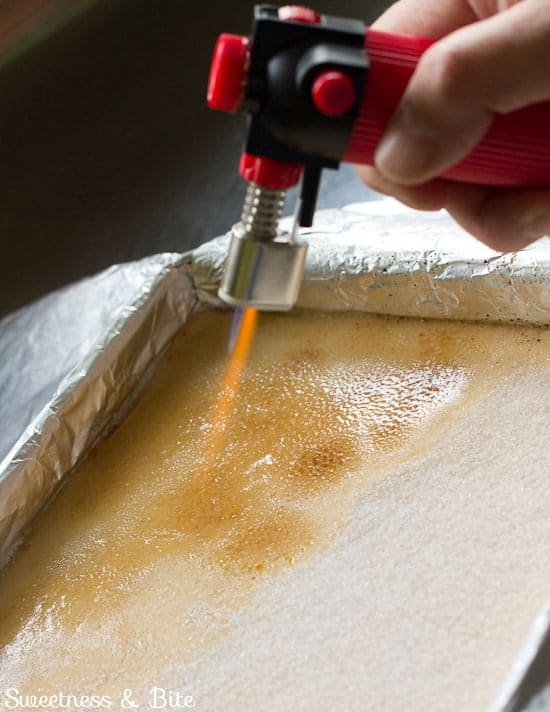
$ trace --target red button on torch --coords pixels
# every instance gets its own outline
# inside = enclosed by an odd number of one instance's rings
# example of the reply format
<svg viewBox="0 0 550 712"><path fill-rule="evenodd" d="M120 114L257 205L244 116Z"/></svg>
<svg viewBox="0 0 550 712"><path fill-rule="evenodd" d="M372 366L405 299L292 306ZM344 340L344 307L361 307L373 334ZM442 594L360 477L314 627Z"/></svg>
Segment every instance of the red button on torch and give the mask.
<svg viewBox="0 0 550 712"><path fill-rule="evenodd" d="M279 8L278 13L278 18L285 21L298 22L306 24L320 24L321 20L321 15L309 7L297 5L287 5Z"/></svg>
<svg viewBox="0 0 550 712"><path fill-rule="evenodd" d="M335 70L330 70L320 73L314 81L312 86L311 93L312 100L318 111L327 116L334 117L345 115L354 105L357 97L357 93L355 85L353 81L348 75L343 72Z"/></svg>
<svg viewBox="0 0 550 712"><path fill-rule="evenodd" d="M286 190L294 186L299 182L302 170L302 166L300 164L277 160L266 157L255 156L247 153L242 153L239 169L240 175L248 181L271 190Z"/></svg>
<svg viewBox="0 0 550 712"><path fill-rule="evenodd" d="M230 34L221 34L218 39L214 51L210 72L207 94L207 101L210 108L233 113L237 111L243 98L249 59L249 37Z"/></svg>

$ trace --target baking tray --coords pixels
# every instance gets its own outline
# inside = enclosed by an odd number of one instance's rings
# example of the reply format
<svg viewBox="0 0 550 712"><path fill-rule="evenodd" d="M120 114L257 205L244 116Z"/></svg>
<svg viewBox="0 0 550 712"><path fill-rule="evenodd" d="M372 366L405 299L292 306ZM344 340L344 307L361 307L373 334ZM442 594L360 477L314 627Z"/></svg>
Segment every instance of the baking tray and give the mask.
<svg viewBox="0 0 550 712"><path fill-rule="evenodd" d="M66 476L132 403L168 343L194 310L223 307L216 294L230 237L224 235L187 254L163 254L119 266L52 294L0 321L0 417L3 424L0 441L0 564L8 559L28 523L46 504ZM464 233L443 211L424 215L403 207L390 199L318 213L313 229L303 232L310 246L298 307L327 311L359 311L415 317L498 321L550 325L550 239L545 238L525 250L504 255L482 245ZM498 710L524 709L527 699L535 699L550 671L541 661L548 646L548 611L537 622L538 640L522 653Z"/></svg>

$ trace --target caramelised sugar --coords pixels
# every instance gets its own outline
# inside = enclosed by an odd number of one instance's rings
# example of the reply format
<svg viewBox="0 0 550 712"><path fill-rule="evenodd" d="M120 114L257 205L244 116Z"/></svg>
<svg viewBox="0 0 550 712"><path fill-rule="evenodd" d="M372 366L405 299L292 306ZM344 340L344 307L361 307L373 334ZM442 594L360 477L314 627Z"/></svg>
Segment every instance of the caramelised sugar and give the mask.
<svg viewBox="0 0 550 712"><path fill-rule="evenodd" d="M362 315L261 315L256 342L225 425L224 448L213 453L215 408L224 371L230 315L224 312L198 314L175 340L133 412L76 470L50 507L39 518L1 577L0 586L0 687L93 686L93 695L135 685L177 680L176 667L216 649L231 628L233 618L279 578L336 548L358 503L377 490L384 474L430 450L456 421L474 411L505 379L549 367L550 341L547 329L413 320ZM388 497L400 487L396 479ZM385 542L391 560L391 542Z"/></svg>

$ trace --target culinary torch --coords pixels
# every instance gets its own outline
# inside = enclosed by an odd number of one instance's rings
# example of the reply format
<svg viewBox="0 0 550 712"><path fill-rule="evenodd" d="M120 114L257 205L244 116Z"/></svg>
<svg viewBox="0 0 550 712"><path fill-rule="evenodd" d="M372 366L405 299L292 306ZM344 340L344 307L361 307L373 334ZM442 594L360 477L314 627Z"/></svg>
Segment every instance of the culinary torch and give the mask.
<svg viewBox="0 0 550 712"><path fill-rule="evenodd" d="M435 40L390 34L367 28L362 21L324 15L304 6L256 5L251 36L222 34L215 45L208 86L208 104L213 109L248 114L248 130L238 172L249 182L240 221L234 226L219 297L232 306L265 310L288 310L296 303L302 278L307 246L297 235L297 227L311 227L323 168L336 169L341 162L371 165L376 147L423 53ZM550 102L543 102L497 117L472 153L441 176L451 180L495 186L550 186ZM295 214L295 228L286 233L278 228L287 189L301 183Z"/></svg>

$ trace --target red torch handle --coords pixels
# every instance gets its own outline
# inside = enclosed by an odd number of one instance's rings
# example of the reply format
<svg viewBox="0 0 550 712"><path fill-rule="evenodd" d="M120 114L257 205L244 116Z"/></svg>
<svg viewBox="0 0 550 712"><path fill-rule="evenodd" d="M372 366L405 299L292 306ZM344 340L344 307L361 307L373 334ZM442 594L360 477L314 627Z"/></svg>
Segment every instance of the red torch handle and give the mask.
<svg viewBox="0 0 550 712"><path fill-rule="evenodd" d="M497 115L482 140L464 160L444 173L443 177L466 182L499 186L550 186L550 101L530 106L504 115ZM370 66L361 108L344 160L350 162L362 164L372 164L374 151L412 75L420 57L434 41L421 38L399 36L367 29L365 44Z"/></svg>

